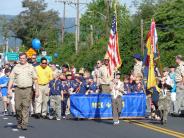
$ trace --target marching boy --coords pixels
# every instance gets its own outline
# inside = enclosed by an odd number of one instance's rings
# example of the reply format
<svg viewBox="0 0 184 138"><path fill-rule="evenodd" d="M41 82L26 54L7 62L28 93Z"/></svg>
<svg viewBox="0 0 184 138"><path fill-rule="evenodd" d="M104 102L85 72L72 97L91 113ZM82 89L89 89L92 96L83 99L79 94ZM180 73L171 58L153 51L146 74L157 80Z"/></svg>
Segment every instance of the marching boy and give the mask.
<svg viewBox="0 0 184 138"><path fill-rule="evenodd" d="M62 84L61 80L59 78L59 73L58 73L54 75L54 79L49 82L50 94L50 119L53 119L53 117L56 117L56 120L60 120L61 118L61 98Z"/></svg>
<svg viewBox="0 0 184 138"><path fill-rule="evenodd" d="M161 89L161 91L159 97L158 106L160 114L161 124L165 124L167 123L167 119L168 113L170 109L171 98L170 97L170 91L172 88L174 84L173 80L170 78L169 73L169 68L164 68L163 71L163 76L161 81L159 85L159 86Z"/></svg>
<svg viewBox="0 0 184 138"><path fill-rule="evenodd" d="M124 91L124 84L125 83L121 82L120 78L121 74L120 72L116 72L115 75L115 79L113 80L112 81L110 85L112 98L112 109L113 119L113 123L114 125L118 125L119 123L119 118L121 114L122 106L122 94Z"/></svg>

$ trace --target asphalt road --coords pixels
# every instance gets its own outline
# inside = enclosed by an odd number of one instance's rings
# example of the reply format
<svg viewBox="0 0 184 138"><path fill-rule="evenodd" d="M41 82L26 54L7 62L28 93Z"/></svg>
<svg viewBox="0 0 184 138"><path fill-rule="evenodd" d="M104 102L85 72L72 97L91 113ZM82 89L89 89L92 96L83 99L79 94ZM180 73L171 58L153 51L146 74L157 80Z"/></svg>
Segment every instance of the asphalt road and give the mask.
<svg viewBox="0 0 184 138"><path fill-rule="evenodd" d="M179 137L184 138L184 117L176 117L178 118L169 117L168 124L164 126L160 125L158 122L151 120L121 120L120 125L116 126L112 126L112 120L62 120L58 121L54 120L47 120L30 118L30 123L27 131L20 130L16 129L16 119L12 117L7 116L5 117L0 117L0 138L166 138Z"/></svg>

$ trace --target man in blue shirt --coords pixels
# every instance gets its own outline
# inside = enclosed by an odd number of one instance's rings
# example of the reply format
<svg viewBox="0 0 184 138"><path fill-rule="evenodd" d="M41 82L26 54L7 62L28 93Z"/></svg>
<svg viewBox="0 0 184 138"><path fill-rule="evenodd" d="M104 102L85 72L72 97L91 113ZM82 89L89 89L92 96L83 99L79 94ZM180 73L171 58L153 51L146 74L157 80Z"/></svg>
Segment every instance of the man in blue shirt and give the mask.
<svg viewBox="0 0 184 138"><path fill-rule="evenodd" d="M55 74L54 79L49 82L50 94L50 119L52 119L54 115L56 118L56 120L60 120L61 118L61 92L63 88L62 87L62 83L60 79L59 78L59 73L57 74Z"/></svg>
<svg viewBox="0 0 184 138"><path fill-rule="evenodd" d="M9 103L7 91L7 86L9 81L10 69L6 68L4 71L5 75L0 78L0 95L2 96L4 105L4 115L7 115L8 114L7 109L8 103Z"/></svg>

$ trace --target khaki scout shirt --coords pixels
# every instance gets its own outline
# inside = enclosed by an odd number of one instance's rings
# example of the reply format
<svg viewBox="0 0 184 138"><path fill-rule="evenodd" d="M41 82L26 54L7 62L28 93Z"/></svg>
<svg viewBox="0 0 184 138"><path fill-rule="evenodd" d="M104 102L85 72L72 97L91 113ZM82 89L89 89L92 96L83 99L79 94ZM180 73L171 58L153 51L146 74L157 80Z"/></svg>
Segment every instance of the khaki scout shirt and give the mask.
<svg viewBox="0 0 184 138"><path fill-rule="evenodd" d="M115 99L119 96L120 96L124 95L122 94L124 91L124 83L122 81L115 79L111 81L110 85L111 91L112 89L111 94L114 99Z"/></svg>
<svg viewBox="0 0 184 138"><path fill-rule="evenodd" d="M143 63L142 62L143 61L139 62L134 65L134 69L133 72L135 76L139 75L139 74L143 75L142 73Z"/></svg>
<svg viewBox="0 0 184 138"><path fill-rule="evenodd" d="M182 81L182 79L184 76L184 62L182 61L176 69L176 81L177 83Z"/></svg>
<svg viewBox="0 0 184 138"><path fill-rule="evenodd" d="M10 75L10 80L12 80L15 84L16 82L17 87L22 88L31 87L33 84L33 79L37 79L37 75L35 69L31 64L27 63L25 65L17 64L13 69Z"/></svg>
<svg viewBox="0 0 184 138"><path fill-rule="evenodd" d="M94 71L93 77L95 82L96 82L99 87L100 83L100 68L96 68Z"/></svg>
<svg viewBox="0 0 184 138"><path fill-rule="evenodd" d="M110 84L110 82L112 79L110 75L109 74L108 68L104 65L102 65L102 68L101 66L99 72L100 84Z"/></svg>

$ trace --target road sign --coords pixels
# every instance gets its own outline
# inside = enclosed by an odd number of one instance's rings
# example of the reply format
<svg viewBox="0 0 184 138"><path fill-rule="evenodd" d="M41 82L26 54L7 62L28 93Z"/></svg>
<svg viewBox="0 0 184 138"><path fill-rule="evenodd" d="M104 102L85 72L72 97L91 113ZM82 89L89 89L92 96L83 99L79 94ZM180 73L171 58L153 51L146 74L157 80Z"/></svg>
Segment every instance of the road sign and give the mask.
<svg viewBox="0 0 184 138"><path fill-rule="evenodd" d="M5 55L7 55L7 60L10 61L17 61L19 58L19 54L15 52L9 52Z"/></svg>
<svg viewBox="0 0 184 138"><path fill-rule="evenodd" d="M42 51L42 56L46 56L47 54L47 52L46 51Z"/></svg>
<svg viewBox="0 0 184 138"><path fill-rule="evenodd" d="M32 48L30 48L26 53L29 59L30 58L31 58L33 54L37 54L35 50Z"/></svg>
<svg viewBox="0 0 184 138"><path fill-rule="evenodd" d="M48 61L48 62L52 62L52 56L44 56ZM44 57L42 56L37 56L37 60L36 58L37 62L40 62L42 57Z"/></svg>

